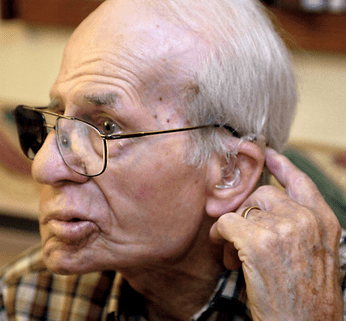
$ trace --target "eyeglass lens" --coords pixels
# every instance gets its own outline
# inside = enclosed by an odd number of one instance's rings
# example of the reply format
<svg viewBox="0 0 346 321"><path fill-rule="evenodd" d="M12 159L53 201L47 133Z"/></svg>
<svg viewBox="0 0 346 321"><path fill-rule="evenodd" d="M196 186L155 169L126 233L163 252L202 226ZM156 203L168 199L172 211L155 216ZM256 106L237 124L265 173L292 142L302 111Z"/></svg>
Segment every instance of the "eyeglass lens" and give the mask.
<svg viewBox="0 0 346 321"><path fill-rule="evenodd" d="M58 146L61 155L64 161L71 169L80 174L88 176L96 176L103 172L106 164L106 143L102 138L96 128L89 124L77 119L57 118L55 127ZM47 135L46 121L44 115L37 111L20 106L15 109L14 114L21 147L23 151L28 158L33 159L42 146Z"/></svg>
<svg viewBox="0 0 346 321"><path fill-rule="evenodd" d="M47 130L45 124L45 120L44 115L36 111L27 109L21 106L20 106L15 109L14 115L17 127L18 134L21 147L24 153L29 159L33 159L39 150L42 146L45 139L47 135Z"/></svg>
<svg viewBox="0 0 346 321"><path fill-rule="evenodd" d="M105 163L105 144L98 131L92 126L79 120L75 119L58 118L57 123L57 139L60 152L66 164L76 172L83 175L92 176L99 174L103 171Z"/></svg>

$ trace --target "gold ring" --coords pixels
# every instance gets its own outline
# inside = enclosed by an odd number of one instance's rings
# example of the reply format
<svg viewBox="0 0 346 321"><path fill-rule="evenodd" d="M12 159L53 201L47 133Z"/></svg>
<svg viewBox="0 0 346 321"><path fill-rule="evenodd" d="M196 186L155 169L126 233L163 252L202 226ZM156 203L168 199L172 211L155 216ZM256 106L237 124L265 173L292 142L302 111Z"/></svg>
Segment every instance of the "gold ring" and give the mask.
<svg viewBox="0 0 346 321"><path fill-rule="evenodd" d="M248 215L251 210L256 209L260 210L262 209L257 206L251 206L253 207L249 207L244 210L241 215L244 219L246 219Z"/></svg>

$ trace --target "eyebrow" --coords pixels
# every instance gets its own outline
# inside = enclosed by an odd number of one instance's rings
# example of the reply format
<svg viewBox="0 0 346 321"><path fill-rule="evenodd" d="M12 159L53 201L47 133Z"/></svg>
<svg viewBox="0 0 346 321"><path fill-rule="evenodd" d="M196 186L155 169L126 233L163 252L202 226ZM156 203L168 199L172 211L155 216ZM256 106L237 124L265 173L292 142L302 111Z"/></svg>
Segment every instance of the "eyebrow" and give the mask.
<svg viewBox="0 0 346 321"><path fill-rule="evenodd" d="M106 93L102 94L94 94L90 95L88 94L83 96L84 100L85 100L89 103L97 106L112 105L113 105L117 103L119 99L118 95L117 95L113 93Z"/></svg>
<svg viewBox="0 0 346 321"><path fill-rule="evenodd" d="M61 100L57 98L52 98L50 102L47 106L48 109L52 111L56 111L61 105Z"/></svg>
<svg viewBox="0 0 346 321"><path fill-rule="evenodd" d="M97 106L110 106L114 107L119 100L120 99L118 95L114 93L105 93L103 94L87 94L82 96L82 100L86 101L91 104ZM58 98L54 98L52 97L50 102L47 107L50 110L54 111L58 109L59 109L62 104L62 100Z"/></svg>

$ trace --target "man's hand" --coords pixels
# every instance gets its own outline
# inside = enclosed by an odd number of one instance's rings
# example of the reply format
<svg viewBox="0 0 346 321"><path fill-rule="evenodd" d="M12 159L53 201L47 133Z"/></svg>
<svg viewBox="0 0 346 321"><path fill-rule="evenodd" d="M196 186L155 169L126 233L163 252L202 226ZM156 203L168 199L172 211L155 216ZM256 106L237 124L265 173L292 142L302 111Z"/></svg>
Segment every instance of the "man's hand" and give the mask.
<svg viewBox="0 0 346 321"><path fill-rule="evenodd" d="M341 229L336 217L312 181L286 158L269 148L266 153L266 163L269 170L285 188L287 193L272 186L263 186L254 192L235 213L229 213L221 216L211 229L211 239L216 242L225 242L224 260L225 266L230 269L237 268L241 262L244 273L249 301L254 320L269 321L295 320L316 321L343 320L341 288L339 281L338 251ZM243 210L251 206L259 206L262 210L252 209L246 220L240 216Z"/></svg>

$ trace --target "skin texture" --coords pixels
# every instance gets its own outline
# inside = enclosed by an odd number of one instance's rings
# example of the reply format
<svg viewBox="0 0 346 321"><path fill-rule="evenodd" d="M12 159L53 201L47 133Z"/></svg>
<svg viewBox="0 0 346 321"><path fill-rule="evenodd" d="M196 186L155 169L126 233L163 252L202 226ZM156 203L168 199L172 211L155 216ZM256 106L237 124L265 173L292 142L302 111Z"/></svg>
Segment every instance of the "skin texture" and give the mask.
<svg viewBox="0 0 346 321"><path fill-rule="evenodd" d="M339 269L338 264L338 252L340 233L340 226L334 214L328 206L312 181L285 158L271 149L267 149L266 160L267 167L283 186L285 191L277 189L272 186L264 186L255 191L235 213L223 215L211 229L211 238L216 242L226 242L224 260L226 266L231 269L235 268L241 264L244 272L252 313L255 320L342 320L342 299L338 282ZM245 221L239 214L248 206L259 206L263 211L252 209Z"/></svg>
<svg viewBox="0 0 346 321"><path fill-rule="evenodd" d="M41 199L39 220L46 265L52 272L66 274L116 269L121 272L134 289L146 297L149 318L187 319L207 302L224 268L222 261L222 246L213 244L209 238L209 230L217 218L206 213L206 207L217 208L222 201L228 209L234 209L240 205L255 186L262 170L264 159L260 149L254 144L244 144L239 154L239 168L242 172L242 181L237 188L220 193L215 187L221 181L221 169L225 161L215 154L206 165L197 168L185 162L186 150L190 137L187 132L113 142L109 144L112 151L106 171L101 176L89 179L73 172L64 163L57 148L55 132L51 131L34 161L32 170L34 179L45 185ZM110 119L118 125L123 133L129 132L176 128L188 125L176 97L190 80L186 75L194 72L203 56L204 45L196 35L189 34L185 29L166 21L132 1L107 1L76 30L66 47L59 75L51 90L52 108L66 115L89 119L99 126L105 120ZM105 97L112 97L108 103L102 103Z"/></svg>
<svg viewBox="0 0 346 321"><path fill-rule="evenodd" d="M54 273L69 274L114 269L121 272L134 289L145 297L149 319L186 320L208 301L225 267L239 267L239 259L243 263L253 312L256 320L284 320L286 315L278 315L283 300L289 302L286 310L298 320L323 320L311 318L308 313L320 307L330 308L324 315L330 316L340 305L335 299L336 250L339 233L333 214L303 174L295 170L294 180L299 180L299 186L291 182L291 165L275 156L266 156L269 167L288 189L288 195L268 187L270 194L261 189L246 200L254 189L263 169L265 157L260 147L253 143L245 142L240 147L235 166L240 170L240 183L232 189L216 189L223 180L221 168L226 164L224 158L214 153L206 164L197 168L185 162L186 150L190 137L187 132L118 141L110 143L111 155L106 171L100 176L90 179L75 173L66 166L59 153L53 130L34 160L32 171L34 178L45 186L41 198L39 220L46 266ZM203 61L206 47L199 37L157 15L151 10L131 0L109 0L77 28L66 47L59 75L51 90L52 107L69 116L81 117L100 125L106 120L114 121L122 133L183 127L189 125L177 98L190 82L191 77ZM224 214L252 204L260 205L266 212L260 213L251 212L249 221L236 214ZM321 291L329 299L322 304L320 296L306 279L307 274L324 287ZM263 242L254 241L247 224L252 224L251 231L258 232ZM319 207L310 207L310 196ZM230 139L229 149L234 148L234 139ZM328 259L322 260L323 253L329 253ZM278 301L278 283L282 301Z"/></svg>

